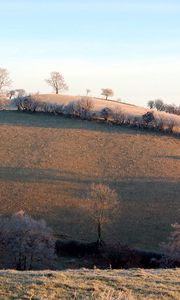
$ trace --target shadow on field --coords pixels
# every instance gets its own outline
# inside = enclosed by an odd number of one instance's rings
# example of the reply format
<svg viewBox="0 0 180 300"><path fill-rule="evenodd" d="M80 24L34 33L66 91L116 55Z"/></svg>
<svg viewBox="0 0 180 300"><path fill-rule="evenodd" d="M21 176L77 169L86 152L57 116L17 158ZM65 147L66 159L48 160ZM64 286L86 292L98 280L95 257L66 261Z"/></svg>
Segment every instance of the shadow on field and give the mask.
<svg viewBox="0 0 180 300"><path fill-rule="evenodd" d="M179 221L180 182L178 179L168 178L145 177L131 178L126 177L122 178L97 178L91 177L87 174L83 175L73 172L69 173L62 170L0 167L0 201L1 213L13 213L22 209L28 212L32 216L45 219L49 225L54 229L56 233L67 236L73 239L85 239L92 242L96 237L96 230L93 226L86 205L87 193L92 182L96 183L101 182L106 184L115 189L119 195L121 204L119 218L114 224L107 225L106 234L107 238L111 238L116 239L133 246L146 248L154 250L158 248L159 243L166 240L171 228L171 224Z"/></svg>
<svg viewBox="0 0 180 300"><path fill-rule="evenodd" d="M54 181L58 181L75 183L79 183L79 179L76 179L76 174L72 172L60 171L62 170L48 169L29 168L7 167L0 167L0 180L7 181L18 181L22 182L41 183L49 183ZM80 181L85 184L91 182L87 179L81 179Z"/></svg>
<svg viewBox="0 0 180 300"><path fill-rule="evenodd" d="M112 180L107 179L103 178L96 179L88 176L79 174L71 171L71 172L59 169L48 169L32 168L10 167L0 167L0 180L5 181L15 181L35 183L39 182L40 183L50 183L54 181L60 181L64 182L85 184L98 183L100 182L111 186L118 189L121 185L129 187L130 191L135 185L146 185L146 189L149 185L152 189L154 186L159 187L159 190L164 190L163 185L173 185L177 183L172 178L168 178L168 181L166 180L154 177L138 177L134 178L128 177L116 178ZM180 159L180 157L172 156L173 159ZM171 159L171 156L166 157ZM141 188L142 192L143 190L142 186Z"/></svg>
<svg viewBox="0 0 180 300"><path fill-rule="evenodd" d="M77 129L97 131L108 132L116 132L120 134L130 134L134 133L140 135L147 135L163 137L164 136L168 136L169 138L173 138L180 139L179 135L173 134L170 135L169 133L152 131L147 129L141 129L134 127L126 126L116 126L110 123L106 123L103 121L92 120L92 121L83 120L76 118L77 119L61 116L56 116L40 112L32 113L27 112L9 111L0 111L0 124L4 125L23 126L27 127L46 128Z"/></svg>
<svg viewBox="0 0 180 300"><path fill-rule="evenodd" d="M122 127L118 126L114 126L110 124L102 122L94 121L90 121L61 116L57 116L51 115L44 113L38 112L34 113L13 111L2 111L4 112L0 112L0 124L6 125L21 126L30 127L45 128L49 128L74 129L78 129L89 130L109 132L109 131L121 133L122 129ZM127 134L132 134L132 132L129 128L123 127L123 132L125 130Z"/></svg>
<svg viewBox="0 0 180 300"><path fill-rule="evenodd" d="M180 156L176 155L177 156L163 156L163 158L172 159L176 160L180 160Z"/></svg>

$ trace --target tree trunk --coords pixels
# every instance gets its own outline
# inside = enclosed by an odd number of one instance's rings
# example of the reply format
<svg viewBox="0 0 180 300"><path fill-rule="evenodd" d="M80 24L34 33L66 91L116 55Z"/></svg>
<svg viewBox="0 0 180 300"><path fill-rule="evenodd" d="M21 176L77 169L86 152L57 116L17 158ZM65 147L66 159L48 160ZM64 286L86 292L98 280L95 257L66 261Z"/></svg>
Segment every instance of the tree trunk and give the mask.
<svg viewBox="0 0 180 300"><path fill-rule="evenodd" d="M56 88L56 94L58 94L58 88Z"/></svg>
<svg viewBox="0 0 180 300"><path fill-rule="evenodd" d="M101 228L101 224L102 223L98 222L98 229L97 227L98 231L98 240L99 246L101 244L102 240L102 235Z"/></svg>

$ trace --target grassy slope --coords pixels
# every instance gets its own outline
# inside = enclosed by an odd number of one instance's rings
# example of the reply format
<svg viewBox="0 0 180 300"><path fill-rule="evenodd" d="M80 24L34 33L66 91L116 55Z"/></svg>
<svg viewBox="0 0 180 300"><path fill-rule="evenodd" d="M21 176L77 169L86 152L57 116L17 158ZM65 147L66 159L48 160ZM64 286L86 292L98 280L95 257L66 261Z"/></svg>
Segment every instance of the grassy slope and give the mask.
<svg viewBox="0 0 180 300"><path fill-rule="evenodd" d="M74 271L68 270L64 272L54 272L50 271L32 272L0 271L0 299L4 300L15 299L44 299L42 300L49 299L64 299L62 300L70 299L85 300L89 299L100 300L121 299L117 297L122 291L126 294L131 293L134 297L126 298L130 300L138 299L157 300L168 300L172 299L176 300L180 300L180 270L149 270L147 271L138 269L113 271L87 270L81 269L83 270ZM112 299L109 295L115 295ZM74 297L75 293L77 297Z"/></svg>
<svg viewBox="0 0 180 300"><path fill-rule="evenodd" d="M125 111L133 112L135 113L142 114L146 112L147 110L145 108L129 104L122 103L115 100L106 100L102 98L93 97L89 97L94 103L94 109L98 111L99 110L105 107L109 107L112 108L116 107L120 107ZM41 94L39 95L33 96L36 100L43 101L51 103L59 103L68 104L69 102L78 100L84 98L83 96L73 96L67 95L45 94Z"/></svg>
<svg viewBox="0 0 180 300"><path fill-rule="evenodd" d="M158 135L126 128L117 127L85 121L76 120L39 114L27 114L15 112L0 112L0 133L1 137L0 152L0 213L11 213L23 209L35 217L45 218L52 227L59 233L74 238L94 239L94 229L87 212L84 208L86 193L92 182L103 181L118 191L121 197L121 212L111 231L110 225L106 231L106 237L120 240L135 246L150 249L158 249L159 242L164 241L169 233L170 223L179 222L180 178L180 142L177 138Z"/></svg>

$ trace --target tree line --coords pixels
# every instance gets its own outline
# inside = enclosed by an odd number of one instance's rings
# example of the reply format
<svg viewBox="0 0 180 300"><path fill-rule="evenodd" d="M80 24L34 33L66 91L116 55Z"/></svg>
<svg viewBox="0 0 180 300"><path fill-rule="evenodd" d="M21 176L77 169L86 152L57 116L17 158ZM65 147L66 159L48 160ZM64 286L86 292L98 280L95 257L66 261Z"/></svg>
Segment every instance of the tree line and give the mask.
<svg viewBox="0 0 180 300"><path fill-rule="evenodd" d="M176 106L175 104L167 104L162 101L164 100L158 99L156 100L152 100L148 101L148 103L147 104L150 109L157 109L159 111L164 111L168 113L179 115L180 115L180 106Z"/></svg>
<svg viewBox="0 0 180 300"><path fill-rule="evenodd" d="M50 77L47 79L45 79L45 81L48 85L52 87L53 91L57 94L62 93L68 90L68 86L65 81L64 78L60 72L54 71L50 73ZM174 114L180 115L180 106L176 106L175 104L168 104L164 103L162 99L155 99L157 100L152 100L148 101L147 106L151 109L156 109L159 111L163 111ZM2 92L4 88L8 88L11 86L12 82L8 70L4 68L0 68L0 92ZM8 94L10 99L13 97L20 97L25 95L26 93L24 89L15 89L13 90L9 90ZM114 94L113 90L109 88L102 88L101 91L101 95L105 96L106 101L110 96L111 98ZM86 91L86 96L90 95L91 90L87 88Z"/></svg>
<svg viewBox="0 0 180 300"><path fill-rule="evenodd" d="M65 81L64 78L60 72L54 71L50 73L50 78L46 79L45 80L45 81L48 85L52 87L53 91L57 94L61 93L67 90L68 90L68 86ZM11 86L12 82L8 70L3 68L0 68L0 92L4 91L2 90ZM15 89L13 90L9 90L8 94L10 99L13 97L20 97L25 95L26 93L24 89ZM106 101L108 98L109 97L114 95L114 93L112 89L106 88L101 89L102 92L101 95L105 96ZM86 89L86 95L88 96L91 91L90 89Z"/></svg>

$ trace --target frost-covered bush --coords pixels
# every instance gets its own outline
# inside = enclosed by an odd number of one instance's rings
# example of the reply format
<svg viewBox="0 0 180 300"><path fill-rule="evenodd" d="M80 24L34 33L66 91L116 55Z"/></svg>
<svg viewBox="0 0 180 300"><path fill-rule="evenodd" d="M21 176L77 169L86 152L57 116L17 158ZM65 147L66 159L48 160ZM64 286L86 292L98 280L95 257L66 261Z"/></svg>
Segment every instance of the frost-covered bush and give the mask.
<svg viewBox="0 0 180 300"><path fill-rule="evenodd" d="M79 115L82 119L89 119L91 118L91 114L94 107L94 103L93 102L90 98L86 97L85 97L81 99L76 102L76 110Z"/></svg>
<svg viewBox="0 0 180 300"><path fill-rule="evenodd" d="M76 115L76 102L74 101L69 102L67 105L66 104L63 108L63 114L69 116L75 117Z"/></svg>
<svg viewBox="0 0 180 300"><path fill-rule="evenodd" d="M84 119L90 119L91 117L92 110L94 106L94 105L93 101L89 98L87 97L85 97L81 99L76 101L73 101L69 103L65 106L64 105L63 112L66 116L67 115L74 117L78 117Z"/></svg>
<svg viewBox="0 0 180 300"><path fill-rule="evenodd" d="M0 242L1 258L0 262L3 268L14 268L20 270L27 270L39 268L45 268L53 266L54 256L55 243L51 229L47 227L47 226L44 220L36 220L27 215L22 211L21 211L9 217L0 216Z"/></svg>
<svg viewBox="0 0 180 300"><path fill-rule="evenodd" d="M49 113L56 115L62 114L63 112L63 106L62 104L50 103L43 103L41 108L42 108L44 112Z"/></svg>
<svg viewBox="0 0 180 300"><path fill-rule="evenodd" d="M113 116L113 112L112 109L108 108L110 107L107 107L103 108L100 112L100 116L106 121L110 120L110 118L111 120Z"/></svg>
<svg viewBox="0 0 180 300"><path fill-rule="evenodd" d="M35 112L37 109L39 102L31 98L31 96L26 96L28 97L18 97L12 100L12 104L16 106L19 111L28 111Z"/></svg>
<svg viewBox="0 0 180 300"><path fill-rule="evenodd" d="M118 108L120 107L115 107L115 110L114 108L112 116L114 124L119 125L123 124L124 122L125 116L122 110L123 109Z"/></svg>

